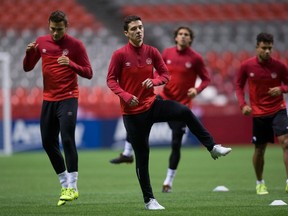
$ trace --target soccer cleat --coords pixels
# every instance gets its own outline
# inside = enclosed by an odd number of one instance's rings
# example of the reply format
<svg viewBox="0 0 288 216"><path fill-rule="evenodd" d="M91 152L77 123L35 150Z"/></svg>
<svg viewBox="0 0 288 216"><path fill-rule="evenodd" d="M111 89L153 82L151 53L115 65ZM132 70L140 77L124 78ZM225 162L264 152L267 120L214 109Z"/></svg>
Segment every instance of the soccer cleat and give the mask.
<svg viewBox="0 0 288 216"><path fill-rule="evenodd" d="M261 184L257 184L256 187L256 194L260 195L264 195L269 193L267 189L267 188L264 183L259 183Z"/></svg>
<svg viewBox="0 0 288 216"><path fill-rule="evenodd" d="M126 156L121 153L120 156L114 159L110 160L110 163L114 164L127 163L133 163L134 159L133 156Z"/></svg>
<svg viewBox="0 0 288 216"><path fill-rule="evenodd" d="M62 195L62 189L61 192L60 200L65 201L71 201L77 199L79 196L78 190L77 192L74 188L66 188Z"/></svg>
<svg viewBox="0 0 288 216"><path fill-rule="evenodd" d="M287 194L288 192L288 184L287 182L285 190Z"/></svg>
<svg viewBox="0 0 288 216"><path fill-rule="evenodd" d="M231 152L232 150L231 148L227 148L222 146L219 144L215 145L214 145L213 149L210 152L211 156L214 160L218 159L218 157L224 156Z"/></svg>
<svg viewBox="0 0 288 216"><path fill-rule="evenodd" d="M61 206L65 204L67 202L65 200L61 200L61 197L65 195L66 193L67 188L61 188L60 197L59 202L58 200L57 206Z"/></svg>
<svg viewBox="0 0 288 216"><path fill-rule="evenodd" d="M169 185L163 185L162 190L163 193L170 193L172 191L172 187Z"/></svg>
<svg viewBox="0 0 288 216"><path fill-rule="evenodd" d="M66 202L65 200L60 200L60 198L57 204L57 206L61 206L67 203Z"/></svg>
<svg viewBox="0 0 288 216"><path fill-rule="evenodd" d="M145 203L145 208L149 210L161 210L166 209L158 203L156 199L149 199L151 200L147 203Z"/></svg>

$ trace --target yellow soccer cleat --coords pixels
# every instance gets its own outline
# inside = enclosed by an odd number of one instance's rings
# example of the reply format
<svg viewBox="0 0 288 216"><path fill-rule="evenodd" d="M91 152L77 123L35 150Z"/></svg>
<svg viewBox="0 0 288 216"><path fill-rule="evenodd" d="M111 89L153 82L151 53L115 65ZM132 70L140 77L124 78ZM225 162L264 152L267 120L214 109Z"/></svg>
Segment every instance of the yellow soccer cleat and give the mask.
<svg viewBox="0 0 288 216"><path fill-rule="evenodd" d="M67 202L64 200L60 200L60 198L57 204L57 206L61 206L65 204Z"/></svg>
<svg viewBox="0 0 288 216"><path fill-rule="evenodd" d="M259 195L265 195L269 193L267 189L267 188L264 183L261 183L257 185L256 188L256 193Z"/></svg>
<svg viewBox="0 0 288 216"><path fill-rule="evenodd" d="M71 201L77 199L79 196L78 190L77 192L74 188L68 188L64 190L62 194L62 190L61 188L61 193L60 200L69 201Z"/></svg>
<svg viewBox="0 0 288 216"><path fill-rule="evenodd" d="M66 193L67 188L61 188L60 196L59 200L57 204L57 206L61 206L65 204L67 202L65 200L61 200L61 197L65 195Z"/></svg>

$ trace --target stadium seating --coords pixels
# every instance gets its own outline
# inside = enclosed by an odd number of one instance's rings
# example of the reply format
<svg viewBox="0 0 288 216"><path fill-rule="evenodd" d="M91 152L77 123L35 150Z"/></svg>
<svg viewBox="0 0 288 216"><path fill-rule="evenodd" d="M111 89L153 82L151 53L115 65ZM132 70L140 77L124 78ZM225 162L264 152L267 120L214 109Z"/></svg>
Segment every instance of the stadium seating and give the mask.
<svg viewBox="0 0 288 216"><path fill-rule="evenodd" d="M184 21L193 22L197 21L204 22L227 21L239 21L244 20L248 21L267 20L288 20L288 15L287 11L288 7L288 2L278 3L280 2L266 3L260 2L258 3L206 3L189 3L185 4L173 3L164 5L160 3L159 4L133 5L123 5L123 14L126 15L137 12L137 14L147 21L152 22L172 22L179 21L186 22Z"/></svg>
<svg viewBox="0 0 288 216"><path fill-rule="evenodd" d="M145 22L145 40L151 41L161 52L164 48L175 45L172 36L174 29L180 25L191 27L196 35L192 47L203 56L212 79L211 86L215 88L218 94L226 98L227 103L235 103L233 80L236 72L241 62L254 54L255 48L255 37L261 31L272 32L275 38L274 55L288 64L288 36L288 3L284 0L275 1L271 0L176 0L161 0L157 1L151 0L119 0L111 2L123 16L137 12ZM106 88L106 75L111 56L114 50L126 43L122 41L122 32L115 34L98 19L97 15L88 12L87 7L79 1L73 0L2 0L0 10L0 52L5 51L11 54L13 61L11 65L12 93L12 104L20 108L15 113L24 113L25 109L21 109L24 103L29 107L35 106L39 113L42 85L41 64L37 64L33 72L23 73L22 62L26 46L38 36L47 33L47 18L52 10L60 9L68 13L69 23L68 33L82 40L86 47L95 74L92 80L88 80L79 78L80 92L81 96L79 102L87 115L106 117L110 115L119 115L119 99ZM2 100L0 96L0 104Z"/></svg>
<svg viewBox="0 0 288 216"><path fill-rule="evenodd" d="M261 1L257 0L245 1L232 1L224 0L214 1L210 0L200 1L189 1L181 0L176 2L167 0L153 1L133 1L131 4L124 0L121 0L121 4L123 16L132 14L136 11L139 16L145 21L146 32L149 32L150 38L161 38L161 40L157 40L157 45L161 50L174 44L172 36L173 30L180 25L184 26L188 26L192 28L196 36L193 43L193 48L204 56L212 79L212 84L217 90L219 95L224 95L231 104L236 102L234 91L234 83L235 74L239 67L241 62L255 54L255 41L256 35L262 31L266 31L272 33L275 39L274 50L274 55L286 63L288 58L286 49L288 42L284 35L287 35L288 5L288 1L275 1L269 0Z"/></svg>
<svg viewBox="0 0 288 216"><path fill-rule="evenodd" d="M63 0L59 1L55 0L39 0L41 1L33 0L1 0L0 18L0 22L1 30L5 30L11 28L15 29L19 31L26 29L35 30L47 27L47 20L51 11L59 9L65 11L69 15L69 19L74 28L80 29L84 27L88 27L97 29L101 27L101 23L92 15L88 13L83 6L78 4L75 0Z"/></svg>

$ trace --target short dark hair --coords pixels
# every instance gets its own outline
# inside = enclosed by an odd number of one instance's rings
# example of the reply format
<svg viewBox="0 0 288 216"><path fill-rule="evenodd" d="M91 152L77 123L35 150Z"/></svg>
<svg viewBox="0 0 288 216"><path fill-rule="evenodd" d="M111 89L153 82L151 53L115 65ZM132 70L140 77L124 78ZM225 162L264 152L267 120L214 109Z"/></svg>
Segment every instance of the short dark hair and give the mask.
<svg viewBox="0 0 288 216"><path fill-rule="evenodd" d="M57 10L53 12L52 12L48 20L50 23L50 21L53 22L58 23L63 21L66 27L67 27L68 23L68 19L66 15L63 11Z"/></svg>
<svg viewBox="0 0 288 216"><path fill-rule="evenodd" d="M177 28L174 32L174 40L176 38L180 30L184 29L188 31L190 35L191 41L189 45L191 45L195 36L193 31L189 27L183 26L181 26ZM175 42L176 44L176 41Z"/></svg>
<svg viewBox="0 0 288 216"><path fill-rule="evenodd" d="M129 23L133 22L134 21L140 20L141 22L141 17L140 17L136 15L130 15L124 18L124 23L123 27L124 31L128 31L128 27Z"/></svg>
<svg viewBox="0 0 288 216"><path fill-rule="evenodd" d="M257 35L257 45L261 42L268 43L272 43L272 45L274 41L273 36L273 35L269 33L265 33L263 32Z"/></svg>

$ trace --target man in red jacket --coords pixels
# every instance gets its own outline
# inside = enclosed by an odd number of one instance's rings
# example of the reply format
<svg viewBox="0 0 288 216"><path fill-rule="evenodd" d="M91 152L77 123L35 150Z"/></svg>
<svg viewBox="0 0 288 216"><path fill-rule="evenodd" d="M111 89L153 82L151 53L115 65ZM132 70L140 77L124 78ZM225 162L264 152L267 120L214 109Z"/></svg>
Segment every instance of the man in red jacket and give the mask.
<svg viewBox="0 0 288 216"><path fill-rule="evenodd" d="M33 69L41 57L42 59L43 89L43 103L40 121L42 144L60 181L61 187L61 191L60 198L57 205L59 206L64 205L66 201L71 201L77 199L79 195L77 186L78 174L78 155L75 142L75 132L77 115L79 91L78 88L78 75L88 79L92 79L93 72L83 43L67 34L68 22L66 15L61 11L53 11L49 18L49 26L50 34L38 37L34 42L29 43L26 49L26 54L23 61L23 68L26 73ZM65 158L62 155L59 146L59 134L60 132Z"/></svg>
<svg viewBox="0 0 288 216"><path fill-rule="evenodd" d="M253 115L253 133L252 142L254 143L255 149L253 157L253 164L256 176L256 193L259 195L269 194L263 178L264 162L264 155L268 143L274 143L274 136L276 136L280 145L282 146L283 150L284 163L286 170L286 191L288 194L288 121L285 100L284 102L283 93L288 93L288 70L286 65L272 57L271 56L273 45L273 35L266 33L261 33L257 35L256 56L244 61L241 66L236 78L236 93L241 110L244 115ZM247 103L245 99L245 85L247 82L248 86L250 104Z"/></svg>
<svg viewBox="0 0 288 216"><path fill-rule="evenodd" d="M174 33L175 46L165 49L162 54L165 63L171 75L169 82L165 85L158 95L165 100L174 100L190 108L192 107L192 100L206 88L210 82L210 78L202 57L201 55L191 48L194 37L194 32L189 27L179 26ZM186 129L186 125L185 122L180 122L172 121L168 123L172 131L171 153L169 159L169 166L167 170L167 174L162 187L162 192L171 192L173 182L180 159L182 139ZM124 151L118 157L111 160L110 162L114 164L127 163L133 163L133 150L131 144L127 141L125 141ZM196 88L196 80L198 76L202 80Z"/></svg>
<svg viewBox="0 0 288 216"><path fill-rule="evenodd" d="M143 43L144 33L144 28L141 18L137 16L129 16L124 19L124 33L128 40L128 44L117 50L113 53L110 64L108 69L107 82L108 87L120 98L120 103L123 116L124 125L126 129L128 139L131 143L135 152L136 166L136 172L143 196L146 210L157 210L166 209L160 205L154 197L150 181L149 172L149 136L151 128L155 122L180 121L185 122L189 129L206 147L214 159L227 154L231 151L231 148L226 148L216 144L213 138L210 134L188 107L172 100L165 100L156 98L153 87L165 84L169 79L169 73L166 65L157 49ZM158 76L154 76L154 69L156 69Z"/></svg>

